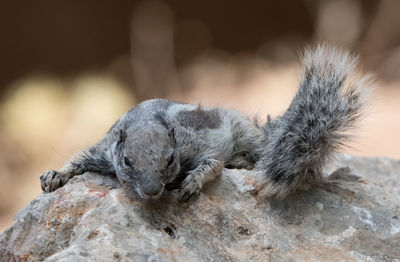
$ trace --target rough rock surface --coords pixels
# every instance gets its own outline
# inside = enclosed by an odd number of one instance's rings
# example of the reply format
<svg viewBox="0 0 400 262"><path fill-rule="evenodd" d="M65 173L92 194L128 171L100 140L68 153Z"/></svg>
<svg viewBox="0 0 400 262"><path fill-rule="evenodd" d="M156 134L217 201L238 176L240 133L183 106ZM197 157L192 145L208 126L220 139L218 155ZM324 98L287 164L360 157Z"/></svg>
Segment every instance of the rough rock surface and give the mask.
<svg viewBox="0 0 400 262"><path fill-rule="evenodd" d="M340 155L337 162L325 170L330 174L325 181L313 187L300 190L287 200L258 200L252 183L255 174L251 171L233 170L224 170L222 177L205 188L199 198L186 203L176 203L164 196L162 200L143 203L128 199L114 178L89 173L76 177L63 187L52 193L41 194L15 216L15 224L0 235L0 258L5 261L166 261L347 261L400 261L400 161L387 159L370 159Z"/></svg>

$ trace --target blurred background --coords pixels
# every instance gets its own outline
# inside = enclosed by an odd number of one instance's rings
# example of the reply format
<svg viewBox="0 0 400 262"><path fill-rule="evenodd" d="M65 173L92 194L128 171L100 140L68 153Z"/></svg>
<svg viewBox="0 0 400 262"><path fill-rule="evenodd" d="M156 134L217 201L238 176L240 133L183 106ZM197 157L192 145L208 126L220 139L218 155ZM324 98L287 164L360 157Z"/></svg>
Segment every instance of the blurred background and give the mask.
<svg viewBox="0 0 400 262"><path fill-rule="evenodd" d="M267 114L278 117L289 104L296 90L301 71L297 54L306 46L319 40L341 46L360 54L361 69L376 73L377 87L372 94L373 102L367 116L361 124L355 141L347 152L357 155L400 158L400 104L400 1L393 0L371 1L330 0L278 1L255 0L183 1L174 0L156 1L121 0L117 1L87 0L80 1L58 0L15 1L1 1L0 8L0 231L11 225L15 213L40 193L39 175L47 169L57 169L75 153L98 141L126 110L145 99L161 97L213 106L218 105L237 109L250 116L257 114L263 120Z"/></svg>

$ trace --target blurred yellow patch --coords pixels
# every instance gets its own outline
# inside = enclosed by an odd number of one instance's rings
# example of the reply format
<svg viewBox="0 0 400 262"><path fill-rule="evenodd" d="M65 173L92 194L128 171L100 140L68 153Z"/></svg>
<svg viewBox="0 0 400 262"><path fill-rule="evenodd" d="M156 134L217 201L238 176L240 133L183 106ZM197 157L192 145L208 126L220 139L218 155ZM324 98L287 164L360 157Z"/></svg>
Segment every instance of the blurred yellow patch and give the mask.
<svg viewBox="0 0 400 262"><path fill-rule="evenodd" d="M1 125L3 130L6 134L21 145L28 145L29 149L38 149L42 143L51 138L48 134L59 133L65 121L66 111L66 93L63 87L63 82L49 78L32 78L14 84L13 91L1 108Z"/></svg>
<svg viewBox="0 0 400 262"><path fill-rule="evenodd" d="M36 160L48 159L53 149L64 155L76 150L76 147L97 142L107 131L110 126L125 112L136 103L132 95L119 83L110 77L93 75L78 77L71 82L63 81L47 77L40 77L30 78L14 84L13 91L1 108L1 131L20 145L25 152Z"/></svg>

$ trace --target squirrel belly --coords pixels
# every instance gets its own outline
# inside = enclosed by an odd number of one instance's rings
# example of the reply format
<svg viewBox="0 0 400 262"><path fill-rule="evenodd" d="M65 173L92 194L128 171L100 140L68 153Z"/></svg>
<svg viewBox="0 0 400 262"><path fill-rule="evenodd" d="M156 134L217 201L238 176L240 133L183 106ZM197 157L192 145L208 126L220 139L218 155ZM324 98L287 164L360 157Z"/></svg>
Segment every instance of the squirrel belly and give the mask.
<svg viewBox="0 0 400 262"><path fill-rule="evenodd" d="M345 51L320 45L315 48L306 51L302 59L305 69L298 91L286 112L280 117L261 126L235 110L220 108L206 108L196 105L180 103L162 99L146 100L130 110L115 123L101 141L73 157L59 171L49 170L40 177L43 191L53 191L62 186L72 177L88 171L94 171L101 174L115 174L123 187L140 198L144 199L161 197L165 189L178 192L178 200L185 201L198 194L205 183L213 180L221 173L222 167L255 169L260 176L260 180L263 185L262 195L282 198L293 192L304 179L318 179L325 163L345 142L351 138L350 133L360 117L364 103L364 91L369 84L369 76L351 81L348 76L356 68L356 59Z"/></svg>

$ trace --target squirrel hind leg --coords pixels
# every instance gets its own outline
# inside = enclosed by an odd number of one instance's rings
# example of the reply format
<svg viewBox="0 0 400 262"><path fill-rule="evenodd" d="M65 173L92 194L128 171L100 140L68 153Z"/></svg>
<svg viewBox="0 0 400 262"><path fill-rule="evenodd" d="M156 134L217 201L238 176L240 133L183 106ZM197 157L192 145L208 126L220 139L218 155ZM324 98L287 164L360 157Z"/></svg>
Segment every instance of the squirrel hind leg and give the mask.
<svg viewBox="0 0 400 262"><path fill-rule="evenodd" d="M254 169L257 159L249 152L243 152L243 153L235 155L230 159L226 162L225 161L224 167L228 168L229 169L243 169L250 170Z"/></svg>

